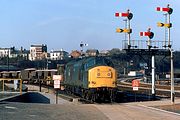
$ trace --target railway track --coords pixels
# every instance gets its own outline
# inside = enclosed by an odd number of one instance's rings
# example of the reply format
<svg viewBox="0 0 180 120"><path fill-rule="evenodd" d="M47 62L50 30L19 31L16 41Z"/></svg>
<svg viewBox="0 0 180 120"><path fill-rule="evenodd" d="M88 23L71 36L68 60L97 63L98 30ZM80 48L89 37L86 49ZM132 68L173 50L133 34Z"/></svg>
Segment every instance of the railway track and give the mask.
<svg viewBox="0 0 180 120"><path fill-rule="evenodd" d="M119 100L117 102L115 101L111 102L114 103L133 102L138 101L144 101L153 100L152 96L151 95L151 84L144 83L140 83L140 86L138 91L134 91L132 90L132 86L131 81L133 80L122 80L117 83L118 88L118 91L120 91ZM60 91L59 96L62 97L62 98L72 102L78 102L84 104L94 104L105 103L103 102L93 102L89 100L84 99L78 96L73 95L65 92L61 92ZM165 98L170 97L170 86L156 85L156 98L159 99L160 97ZM175 88L176 94L175 92L175 97L180 97L180 87L176 86ZM55 92L52 86L49 86L49 89L54 91ZM42 87L44 87L48 88L48 86L46 85L42 85ZM39 85L37 84L36 84L37 86Z"/></svg>
<svg viewBox="0 0 180 120"><path fill-rule="evenodd" d="M151 94L152 85L148 83L146 83L140 82L140 86L138 91L133 91L132 88L132 83L131 83L133 79L127 79L125 80L121 80L121 81L119 80L117 85L119 90L123 91L134 92L141 94L149 94L147 95ZM170 97L171 93L170 95L171 86L169 85L162 85L156 84L156 95L163 97ZM180 97L180 86L175 86L175 97Z"/></svg>

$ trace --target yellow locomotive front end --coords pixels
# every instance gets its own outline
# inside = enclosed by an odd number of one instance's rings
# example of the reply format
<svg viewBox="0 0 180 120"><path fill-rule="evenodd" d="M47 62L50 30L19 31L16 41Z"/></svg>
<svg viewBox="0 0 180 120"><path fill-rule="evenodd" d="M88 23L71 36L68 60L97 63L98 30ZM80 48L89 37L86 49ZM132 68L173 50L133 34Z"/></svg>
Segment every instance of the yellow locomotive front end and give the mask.
<svg viewBox="0 0 180 120"><path fill-rule="evenodd" d="M88 88L114 88L118 87L116 85L117 77L116 70L114 68L107 66L99 66L95 67L89 70L88 73Z"/></svg>

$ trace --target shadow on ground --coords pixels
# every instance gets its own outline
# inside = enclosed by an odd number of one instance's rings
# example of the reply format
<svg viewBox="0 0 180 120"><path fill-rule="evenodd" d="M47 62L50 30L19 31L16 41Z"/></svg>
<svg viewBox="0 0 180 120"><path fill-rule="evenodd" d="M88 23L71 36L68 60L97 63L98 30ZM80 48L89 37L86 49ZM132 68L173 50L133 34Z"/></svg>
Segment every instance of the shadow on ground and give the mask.
<svg viewBox="0 0 180 120"><path fill-rule="evenodd" d="M119 92L116 97L117 97L116 100L116 102L121 103L135 102L148 101L152 101L159 100L162 98L158 96L154 96L145 94L139 94L135 92Z"/></svg>
<svg viewBox="0 0 180 120"><path fill-rule="evenodd" d="M29 93L25 93L25 94L10 98L9 98L3 101L11 102L15 102L30 103L39 103L46 104L50 104L50 99L49 99L41 94L40 93L32 92L27 92Z"/></svg>

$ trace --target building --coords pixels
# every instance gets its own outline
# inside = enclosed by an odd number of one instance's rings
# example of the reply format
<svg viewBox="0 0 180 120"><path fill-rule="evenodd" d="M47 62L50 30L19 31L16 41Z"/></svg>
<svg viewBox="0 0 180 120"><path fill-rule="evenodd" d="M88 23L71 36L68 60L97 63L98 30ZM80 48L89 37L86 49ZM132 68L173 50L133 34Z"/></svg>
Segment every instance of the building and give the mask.
<svg viewBox="0 0 180 120"><path fill-rule="evenodd" d="M40 60L48 58L47 57L47 45L41 44L43 45L31 45L30 49L29 60L33 61L36 60Z"/></svg>
<svg viewBox="0 0 180 120"><path fill-rule="evenodd" d="M11 56L10 55L11 48L0 48L0 58Z"/></svg>
<svg viewBox="0 0 180 120"><path fill-rule="evenodd" d="M133 77L142 77L143 75L143 73L138 71L130 71L128 74L128 76Z"/></svg>
<svg viewBox="0 0 180 120"><path fill-rule="evenodd" d="M29 58L28 59L30 51L22 48L22 46L20 50L17 50L15 49L10 52L9 58L16 58L16 57L21 59L28 60Z"/></svg>
<svg viewBox="0 0 180 120"><path fill-rule="evenodd" d="M13 58L19 57L27 60L28 58L29 51L25 49L22 48L22 46L20 50L15 49L15 47L10 47L12 48L0 48L0 58L6 57Z"/></svg>
<svg viewBox="0 0 180 120"><path fill-rule="evenodd" d="M96 49L88 49L86 52L86 56L98 56L99 55L99 51Z"/></svg>
<svg viewBox="0 0 180 120"><path fill-rule="evenodd" d="M81 52L80 52L76 50L75 50L71 52L70 56L73 58L79 58L81 56Z"/></svg>
<svg viewBox="0 0 180 120"><path fill-rule="evenodd" d="M50 54L50 59L53 60L62 60L68 57L69 53L68 55L68 52L67 52L62 49L59 51L51 51Z"/></svg>
<svg viewBox="0 0 180 120"><path fill-rule="evenodd" d="M99 55L102 56L108 56L110 54L109 51L110 50L104 50L100 51Z"/></svg>

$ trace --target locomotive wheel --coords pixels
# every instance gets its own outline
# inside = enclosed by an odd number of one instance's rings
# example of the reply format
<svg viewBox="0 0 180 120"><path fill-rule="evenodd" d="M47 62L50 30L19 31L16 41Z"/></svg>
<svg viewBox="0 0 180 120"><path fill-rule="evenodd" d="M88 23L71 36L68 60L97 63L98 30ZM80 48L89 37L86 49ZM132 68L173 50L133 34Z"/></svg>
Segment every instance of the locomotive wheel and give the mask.
<svg viewBox="0 0 180 120"><path fill-rule="evenodd" d="M97 99L97 96L95 92L92 96L92 100L94 103Z"/></svg>
<svg viewBox="0 0 180 120"><path fill-rule="evenodd" d="M85 99L89 100L89 95L87 91L85 98Z"/></svg>
<svg viewBox="0 0 180 120"><path fill-rule="evenodd" d="M82 98L86 99L86 94L85 90L82 90Z"/></svg>
<svg viewBox="0 0 180 120"><path fill-rule="evenodd" d="M86 97L87 100L91 100L91 94L88 90L87 92Z"/></svg>

